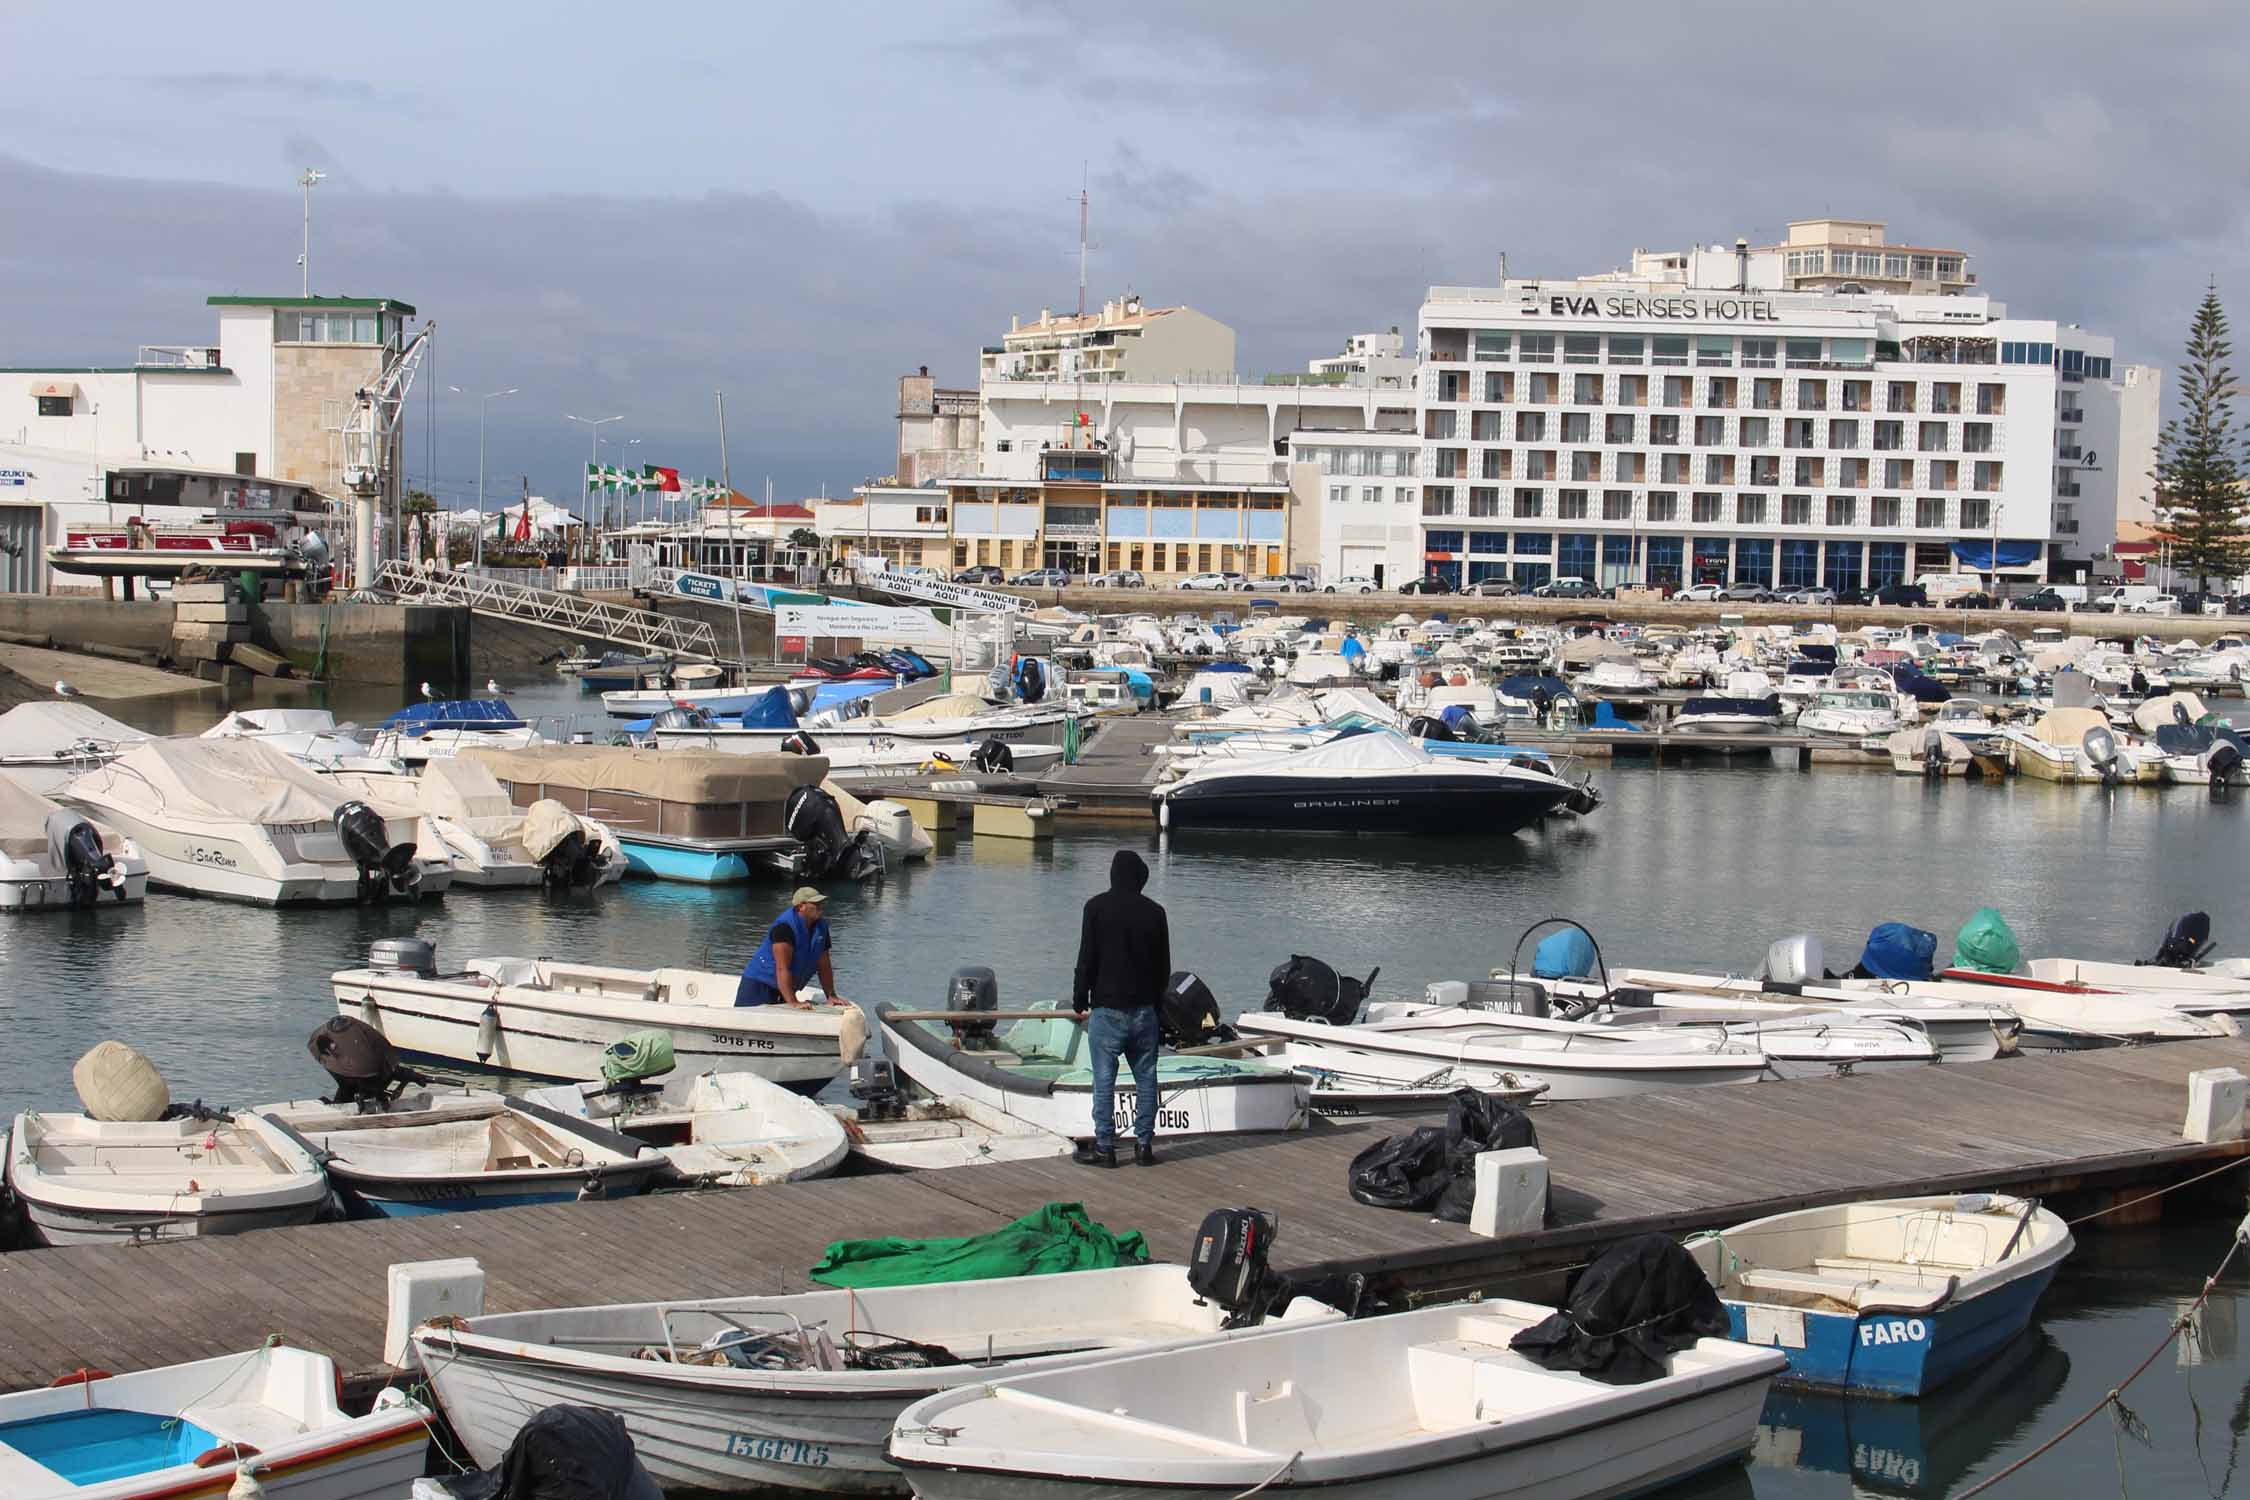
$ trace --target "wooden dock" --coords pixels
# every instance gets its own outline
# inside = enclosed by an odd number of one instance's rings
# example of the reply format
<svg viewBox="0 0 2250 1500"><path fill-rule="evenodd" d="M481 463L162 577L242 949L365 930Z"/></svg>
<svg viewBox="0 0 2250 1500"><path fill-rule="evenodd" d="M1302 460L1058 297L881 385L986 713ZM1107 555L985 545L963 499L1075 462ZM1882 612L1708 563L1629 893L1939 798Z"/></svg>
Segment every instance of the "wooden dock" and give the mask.
<svg viewBox="0 0 2250 1500"><path fill-rule="evenodd" d="M798 1290L829 1240L874 1235L955 1235L987 1231L1050 1200L1081 1200L1100 1221L1146 1232L1157 1255L1177 1259L1206 1209L1253 1204L1280 1215L1279 1265L1364 1270L1393 1298L1531 1282L1630 1231L1681 1232L1813 1204L1921 1192L2006 1188L2037 1193L2159 1187L2250 1152L2250 1143L2196 1144L2180 1138L2190 1071L2250 1061L2250 1046L2231 1040L2021 1058L1817 1080L1708 1088L1537 1108L1533 1115L1554 1183L1555 1226L1536 1234L1494 1240L1415 1214L1366 1208L1347 1196L1346 1169L1360 1149L1407 1126L1396 1121L1327 1122L1301 1133L1166 1146L1158 1168L1093 1171L1062 1160L856 1177L751 1190L316 1226L157 1246L28 1250L0 1256L0 1389L34 1387L81 1366L123 1371L247 1349L270 1334L335 1355L359 1387L380 1379L386 1268L395 1261L474 1255L488 1270L488 1309Z"/></svg>

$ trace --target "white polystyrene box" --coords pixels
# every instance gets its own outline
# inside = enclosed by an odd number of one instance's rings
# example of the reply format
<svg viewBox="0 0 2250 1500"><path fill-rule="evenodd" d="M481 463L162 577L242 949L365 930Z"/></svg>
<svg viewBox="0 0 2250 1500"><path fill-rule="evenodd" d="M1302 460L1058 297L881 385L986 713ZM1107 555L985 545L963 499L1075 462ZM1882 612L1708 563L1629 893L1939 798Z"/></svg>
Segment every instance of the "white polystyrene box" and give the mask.
<svg viewBox="0 0 2250 1500"><path fill-rule="evenodd" d="M1548 1197L1548 1161L1538 1150L1526 1147L1479 1153L1475 1163L1475 1192L1470 1221L1471 1232L1488 1237L1535 1232L1543 1227Z"/></svg>
<svg viewBox="0 0 2250 1500"><path fill-rule="evenodd" d="M431 1319L448 1315L471 1319L482 1315L486 1279L478 1260L467 1257L392 1264L388 1269L388 1312L383 1357L392 1368L407 1368L411 1361L409 1335L414 1328Z"/></svg>

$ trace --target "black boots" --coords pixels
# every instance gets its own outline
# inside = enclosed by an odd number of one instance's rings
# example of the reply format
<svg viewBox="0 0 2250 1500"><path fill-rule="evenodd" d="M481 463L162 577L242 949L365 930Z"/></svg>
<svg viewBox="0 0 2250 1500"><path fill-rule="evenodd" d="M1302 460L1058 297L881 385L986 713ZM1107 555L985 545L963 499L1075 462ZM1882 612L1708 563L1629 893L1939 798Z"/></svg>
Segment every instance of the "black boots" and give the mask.
<svg viewBox="0 0 2250 1500"><path fill-rule="evenodd" d="M1103 1149L1090 1140L1079 1145L1072 1156L1075 1163L1085 1166L1115 1169L1118 1165L1117 1155L1114 1148Z"/></svg>
<svg viewBox="0 0 2250 1500"><path fill-rule="evenodd" d="M1145 1167L1156 1165L1156 1160L1152 1142L1136 1142L1134 1149L1134 1162L1136 1166Z"/></svg>

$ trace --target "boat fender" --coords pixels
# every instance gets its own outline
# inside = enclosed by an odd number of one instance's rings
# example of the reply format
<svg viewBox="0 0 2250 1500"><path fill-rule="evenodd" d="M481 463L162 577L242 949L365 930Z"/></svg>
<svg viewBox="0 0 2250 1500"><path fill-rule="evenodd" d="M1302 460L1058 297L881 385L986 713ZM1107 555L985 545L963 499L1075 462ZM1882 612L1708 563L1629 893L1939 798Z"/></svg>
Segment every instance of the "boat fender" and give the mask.
<svg viewBox="0 0 2250 1500"><path fill-rule="evenodd" d="M483 1011L478 1024L476 1051L480 1062L488 1061L496 1051L499 1031L499 1017L495 1006L488 1004Z"/></svg>
<svg viewBox="0 0 2250 1500"><path fill-rule="evenodd" d="M239 1468L236 1477L228 1491L227 1500L266 1500L268 1492L255 1473L247 1467Z"/></svg>
<svg viewBox="0 0 2250 1500"><path fill-rule="evenodd" d="M261 1450L254 1445L245 1443L215 1445L196 1455L191 1462L194 1467L205 1469L238 1462L242 1459L257 1456Z"/></svg>

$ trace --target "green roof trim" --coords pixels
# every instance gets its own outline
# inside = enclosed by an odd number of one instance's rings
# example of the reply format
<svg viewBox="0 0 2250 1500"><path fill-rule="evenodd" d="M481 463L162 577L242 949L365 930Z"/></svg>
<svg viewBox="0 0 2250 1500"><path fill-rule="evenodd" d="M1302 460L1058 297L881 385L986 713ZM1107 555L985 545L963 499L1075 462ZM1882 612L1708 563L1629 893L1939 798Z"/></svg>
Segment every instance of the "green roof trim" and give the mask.
<svg viewBox="0 0 2250 1500"><path fill-rule="evenodd" d="M0 367L0 375L66 375L155 374L205 376L230 375L234 373L230 368L217 366L179 366L145 365L120 367Z"/></svg>
<svg viewBox="0 0 2250 1500"><path fill-rule="evenodd" d="M280 308L351 309L389 310L410 316L416 315L416 310L412 305L390 298L320 297L263 297L232 295L207 297L208 306L244 306Z"/></svg>

